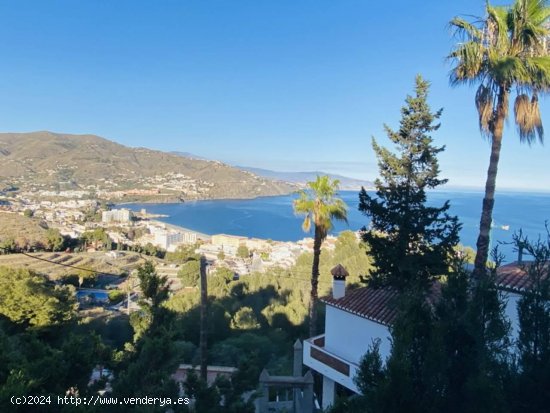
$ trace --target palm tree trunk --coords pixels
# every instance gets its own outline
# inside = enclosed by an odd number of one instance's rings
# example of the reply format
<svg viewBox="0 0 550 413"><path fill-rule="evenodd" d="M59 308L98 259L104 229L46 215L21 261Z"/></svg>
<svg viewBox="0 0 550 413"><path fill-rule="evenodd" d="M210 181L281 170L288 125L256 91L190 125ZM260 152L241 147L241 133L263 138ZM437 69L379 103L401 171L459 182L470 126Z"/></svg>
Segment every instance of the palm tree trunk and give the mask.
<svg viewBox="0 0 550 413"><path fill-rule="evenodd" d="M208 300L207 285L206 262L206 258L202 255L200 258L200 284L201 288L200 295L200 363L200 376L203 381L207 383L207 322Z"/></svg>
<svg viewBox="0 0 550 413"><path fill-rule="evenodd" d="M490 161L488 169L485 189L485 193L482 206L482 212L480 222L480 231L476 245L477 249L474 265L474 275L477 279L486 275L486 266L489 253L490 233L492 221L492 215L494 204L494 197L496 185L496 181L502 141L504 122L507 114L509 89L505 87L500 87L497 105L497 109L492 136Z"/></svg>
<svg viewBox="0 0 550 413"><path fill-rule="evenodd" d="M321 230L315 225L315 234L313 250L313 258L311 282L311 287L309 307L309 336L312 337L316 335L317 313L318 286L320 257L321 251L322 237Z"/></svg>

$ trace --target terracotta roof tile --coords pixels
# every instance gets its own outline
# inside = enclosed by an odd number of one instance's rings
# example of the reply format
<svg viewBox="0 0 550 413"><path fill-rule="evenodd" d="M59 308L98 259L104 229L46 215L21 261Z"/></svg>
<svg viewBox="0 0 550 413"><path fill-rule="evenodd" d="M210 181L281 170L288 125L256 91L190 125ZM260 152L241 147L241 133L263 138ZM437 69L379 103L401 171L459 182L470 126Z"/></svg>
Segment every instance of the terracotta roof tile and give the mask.
<svg viewBox="0 0 550 413"><path fill-rule="evenodd" d="M382 288L376 289L367 287L363 287L352 291L347 291L345 296L335 300L332 296L322 297L321 301L327 304L351 313L374 321L384 325L390 325L396 317L397 311L393 302L398 293L394 289L386 288Z"/></svg>
<svg viewBox="0 0 550 413"><path fill-rule="evenodd" d="M391 325L397 314L397 310L395 306L396 290L389 288L382 288L376 289L368 287L364 287L355 290L347 291L345 296L335 300L331 295L320 299L324 303L356 315L366 318L384 325ZM520 292L526 291L531 287L532 283L525 270L529 263L523 263L521 266L514 262L500 267L497 272L497 284L499 288L506 290ZM428 300L431 304L435 303L440 295L441 288L441 284L435 282Z"/></svg>
<svg viewBox="0 0 550 413"><path fill-rule="evenodd" d="M521 264L514 262L499 267L497 271L496 283L501 289L514 291L517 292L523 292L529 290L532 286L532 282L526 271L531 263L529 262L524 262Z"/></svg>

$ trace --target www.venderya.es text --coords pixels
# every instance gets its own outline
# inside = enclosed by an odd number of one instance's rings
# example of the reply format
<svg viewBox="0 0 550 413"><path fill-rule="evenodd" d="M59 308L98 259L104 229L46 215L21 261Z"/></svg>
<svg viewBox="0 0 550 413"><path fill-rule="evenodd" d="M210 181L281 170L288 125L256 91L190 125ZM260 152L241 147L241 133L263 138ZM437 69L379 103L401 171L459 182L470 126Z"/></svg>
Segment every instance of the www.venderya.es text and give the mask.
<svg viewBox="0 0 550 413"><path fill-rule="evenodd" d="M187 405L191 402L189 398L152 397L147 396L141 397L104 397L97 395L88 397L64 396L50 397L52 396L12 396L10 400L13 405L50 405L55 403L58 405L73 405L77 406L84 405L94 406L107 405L155 405L161 407L175 405Z"/></svg>

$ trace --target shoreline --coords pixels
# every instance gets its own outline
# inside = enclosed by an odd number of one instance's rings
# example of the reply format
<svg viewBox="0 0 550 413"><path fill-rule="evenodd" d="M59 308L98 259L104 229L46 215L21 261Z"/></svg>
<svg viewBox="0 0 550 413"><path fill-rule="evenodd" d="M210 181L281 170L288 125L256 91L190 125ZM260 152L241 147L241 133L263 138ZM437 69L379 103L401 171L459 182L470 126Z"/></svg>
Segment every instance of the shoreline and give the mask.
<svg viewBox="0 0 550 413"><path fill-rule="evenodd" d="M289 196L295 194L300 191L298 190L287 193L270 195L263 195L252 197L248 197L234 198L230 197L224 198L210 198L192 199L176 201L168 200L170 201L148 200L136 200L132 201L120 202L113 203L116 207L121 206L139 204L181 204L201 202L212 201L241 201L254 200L264 198L268 198L285 196ZM356 192L351 190L343 190L340 192Z"/></svg>
<svg viewBox="0 0 550 413"><path fill-rule="evenodd" d="M182 232L192 232L197 234L197 238L204 240L210 240L212 236L198 231L181 226L173 224L168 223L157 219L151 219L153 220L149 220L149 222L154 223L156 223L164 225L167 229L170 229Z"/></svg>

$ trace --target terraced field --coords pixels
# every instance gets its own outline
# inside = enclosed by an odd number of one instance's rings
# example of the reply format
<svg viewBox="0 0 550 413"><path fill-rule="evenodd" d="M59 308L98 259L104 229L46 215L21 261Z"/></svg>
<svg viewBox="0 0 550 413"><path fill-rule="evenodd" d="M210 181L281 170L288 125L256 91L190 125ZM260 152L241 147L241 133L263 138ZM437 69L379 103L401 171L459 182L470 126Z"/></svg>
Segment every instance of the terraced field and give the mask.
<svg viewBox="0 0 550 413"><path fill-rule="evenodd" d="M28 256L21 254L0 255L0 266L5 266L17 268L26 268L46 275L54 280L58 279L66 275L77 273L77 269L64 266L69 265L79 267L91 268L97 271L113 274L120 274L129 272L145 261L139 254L131 252L124 252L121 257L115 258L108 257L104 252L82 253L71 253L59 252L57 253L32 253Z"/></svg>

